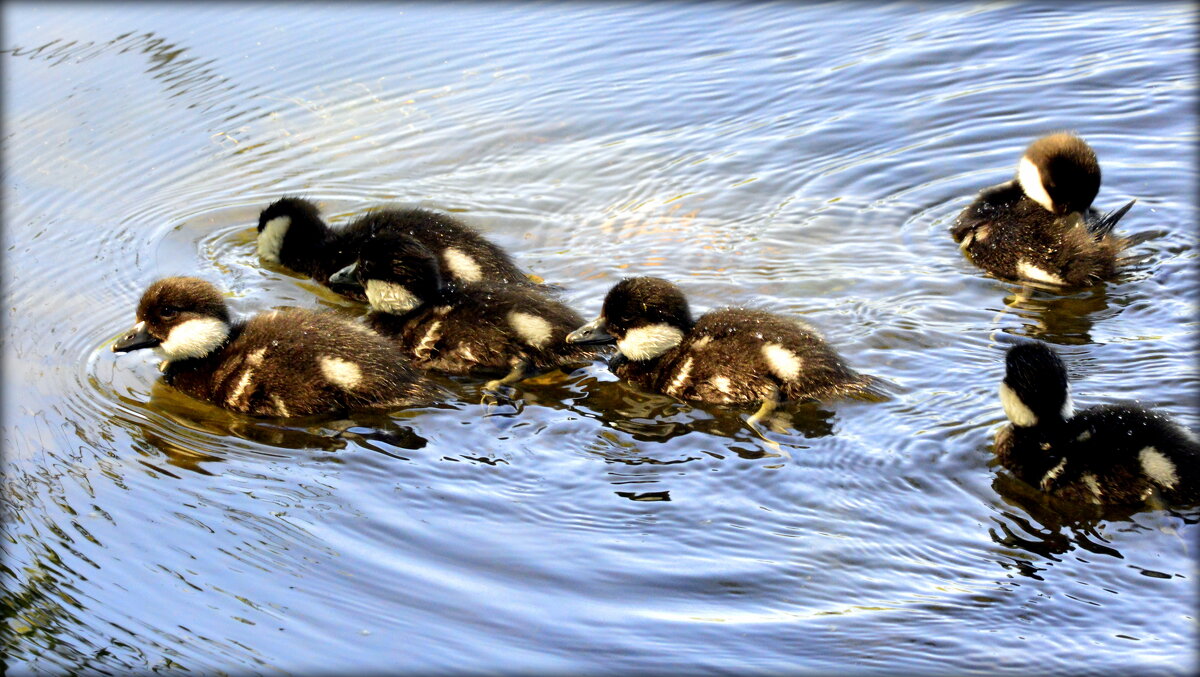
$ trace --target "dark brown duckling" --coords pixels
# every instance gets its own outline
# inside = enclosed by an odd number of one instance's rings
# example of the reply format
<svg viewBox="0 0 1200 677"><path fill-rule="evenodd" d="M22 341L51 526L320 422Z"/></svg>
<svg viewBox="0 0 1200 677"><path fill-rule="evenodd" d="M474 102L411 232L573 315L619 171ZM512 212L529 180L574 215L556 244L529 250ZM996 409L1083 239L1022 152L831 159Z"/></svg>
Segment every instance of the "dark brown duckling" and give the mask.
<svg viewBox="0 0 1200 677"><path fill-rule="evenodd" d="M368 241L377 248L376 236L386 233L402 233L420 242L438 257L441 270L448 279L461 282L489 281L493 283L531 285L531 281L515 264L507 253L463 222L447 214L424 209L387 209L368 212L339 229L330 228L322 218L316 205L301 197L284 197L270 205L259 214L257 248L260 258L308 276L342 295L363 300L360 289L329 284L330 276L354 262L358 253Z"/></svg>
<svg viewBox="0 0 1200 677"><path fill-rule="evenodd" d="M995 447L999 463L1022 480L1050 494L1076 502L1103 504L1136 504L1156 497L1170 504L1194 504L1200 501L1200 444L1191 433L1163 415L1132 404L1105 405L1074 412L1066 368L1059 356L1045 344L1033 342L1014 345L1006 354L1006 375L1000 387L1000 399L1010 423L998 432Z"/></svg>
<svg viewBox="0 0 1200 677"><path fill-rule="evenodd" d="M959 215L951 231L953 237L974 264L998 278L1070 287L1088 285L1114 277L1119 270L1121 252L1128 246L1128 240L1113 234L1113 228L1135 202L1131 202L1106 216L1092 206L1101 182L1100 166L1093 150L1084 140L1069 133L1057 133L1035 140L1021 157L1016 179L986 189Z"/></svg>
<svg viewBox="0 0 1200 677"><path fill-rule="evenodd" d="M686 297L674 283L655 277L624 278L607 293L600 317L568 335L568 343L615 343L620 354L610 363L615 374L645 389L689 400L721 404L763 403L748 422L752 426L765 417L781 402L811 399L821 400L874 391L874 378L856 373L814 329L795 320L760 310L736 309L714 310L693 321Z"/></svg>
<svg viewBox="0 0 1200 677"><path fill-rule="evenodd" d="M287 417L359 410L388 410L432 403L441 394L439 389L410 366L390 342L358 323L329 314L297 309L270 311L243 321L231 321L223 295L210 283L194 277L169 277L151 284L138 303L137 324L112 346L116 353L154 347L167 358L160 367L165 382L188 395L236 412L261 417Z"/></svg>
<svg viewBox="0 0 1200 677"><path fill-rule="evenodd" d="M507 372L504 377L487 383L490 390L566 365L587 362L595 356L595 348L567 344L564 339L583 320L575 311L533 286L496 284L484 281L467 283L444 279L439 258L423 244L404 234L382 233L360 252L357 261L332 277L337 284L361 285L373 311L367 318L368 325L396 342L416 367L451 374L479 374Z"/></svg>

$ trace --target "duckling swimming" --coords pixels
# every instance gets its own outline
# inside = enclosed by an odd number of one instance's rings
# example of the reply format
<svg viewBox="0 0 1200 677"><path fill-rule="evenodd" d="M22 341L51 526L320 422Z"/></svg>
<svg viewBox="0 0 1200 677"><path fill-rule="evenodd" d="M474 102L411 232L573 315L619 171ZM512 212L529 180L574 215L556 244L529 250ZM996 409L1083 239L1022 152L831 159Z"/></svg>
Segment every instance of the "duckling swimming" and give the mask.
<svg viewBox="0 0 1200 677"><path fill-rule="evenodd" d="M490 281L498 283L530 285L530 279L519 270L506 252L464 223L448 214L421 209L389 209L370 212L359 217L343 228L336 230L326 225L315 204L303 198L284 196L259 213L257 248L260 258L306 275L328 287L331 275L354 262L362 246L380 234L390 232L407 234L437 255L445 275L450 279L462 282ZM340 288L335 284L330 289L362 301L360 290Z"/></svg>
<svg viewBox="0 0 1200 677"><path fill-rule="evenodd" d="M951 230L952 237L975 264L995 276L1003 279L1031 281L1063 286L1085 285L1113 277L1119 268L1118 254L1129 244L1127 240L1112 233L1113 228L1136 201L1131 201L1120 209L1104 215L1091 206L1101 184L1100 166L1092 148L1079 137L1066 133L1058 133L1036 139L1021 158L1016 179L986 189L960 214Z"/></svg>
<svg viewBox="0 0 1200 677"><path fill-rule="evenodd" d="M329 314L297 309L270 311L241 322L231 320L222 294L211 283L194 277L169 277L153 283L142 295L136 314L138 323L112 346L115 353L155 347L168 359L160 366L165 382L188 395L239 413L263 417L288 417L354 410L388 410L431 403L439 394L437 387L413 370L390 342L358 324Z"/></svg>
<svg viewBox="0 0 1200 677"><path fill-rule="evenodd" d="M439 259L426 245L403 233L380 233L360 253L357 260L330 278L337 284L360 284L373 310L366 321L374 330L395 340L416 367L452 374L474 374L497 370L508 370L506 377L489 382L486 387L491 390L570 363L586 362L596 356L593 348L568 345L563 338L583 320L571 309L532 286L495 284L484 281L465 283L444 279Z"/></svg>
<svg viewBox="0 0 1200 677"><path fill-rule="evenodd" d="M646 389L687 400L724 404L763 403L748 422L752 427L783 401L812 398L818 400L872 391L873 378L853 372L815 330L795 320L758 310L725 309L708 312L694 322L685 296L677 286L666 280L650 276L623 279L606 294L600 317L566 336L569 343L583 344L615 342L620 354L609 364L618 376Z"/></svg>
<svg viewBox="0 0 1200 677"><path fill-rule="evenodd" d="M1192 434L1164 416L1132 404L1102 405L1074 413L1066 369L1058 355L1044 343L1021 343L1009 349L1006 356L1006 374L1000 387L1000 399L1010 423L998 432L995 449L1000 464L1021 479L1048 493L1074 501L1102 504L1130 504L1142 502L1156 495L1169 503L1194 503L1200 501L1200 444Z"/></svg>

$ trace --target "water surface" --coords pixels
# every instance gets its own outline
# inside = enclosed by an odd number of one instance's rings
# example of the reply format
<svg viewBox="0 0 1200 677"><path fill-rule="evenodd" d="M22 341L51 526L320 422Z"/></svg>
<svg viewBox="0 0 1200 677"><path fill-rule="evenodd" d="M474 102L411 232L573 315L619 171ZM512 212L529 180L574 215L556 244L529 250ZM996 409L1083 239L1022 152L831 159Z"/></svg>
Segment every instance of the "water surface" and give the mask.
<svg viewBox="0 0 1200 677"><path fill-rule="evenodd" d="M993 467L989 439L1003 416L995 395L1005 347L1022 336L1055 343L1069 362L1079 405L1138 399L1200 429L1196 288L1196 10L1188 4L742 4L659 3L287 5L6 4L4 14L4 364L3 379L4 665L12 674L165 670L198 673L760 673L1189 673L1197 671L1196 512L1093 512L1052 505ZM800 316L821 329L854 366L896 385L889 401L796 405L768 444L743 426L747 411L688 405L622 385L600 363L535 379L514 402L485 407L475 380L444 380L457 397L445 405L347 421L254 422L187 399L158 384L153 356L109 352L147 283L170 274L202 275L228 289L236 313L291 306L362 312L304 280L258 263L252 239L258 210L283 193L309 196L337 223L382 202L450 210L477 226L589 317L621 276L650 273L679 281L698 310L734 303ZM1056 129L1073 129L1092 142L1105 169L1099 207L1139 201L1121 224L1146 258L1110 285L1059 295L994 281L967 264L946 229L979 188L1009 178L1027 141Z"/></svg>

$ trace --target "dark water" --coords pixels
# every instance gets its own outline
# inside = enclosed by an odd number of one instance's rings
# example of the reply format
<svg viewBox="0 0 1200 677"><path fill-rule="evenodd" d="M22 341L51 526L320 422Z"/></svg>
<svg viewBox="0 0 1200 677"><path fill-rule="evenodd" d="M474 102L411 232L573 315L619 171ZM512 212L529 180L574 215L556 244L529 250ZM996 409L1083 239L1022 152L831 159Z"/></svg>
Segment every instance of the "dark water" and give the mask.
<svg viewBox="0 0 1200 677"><path fill-rule="evenodd" d="M1046 504L990 464L1003 350L1018 335L1060 345L1083 405L1138 398L1200 428L1196 295L1197 11L1189 4L937 4L643 4L639 3L360 5L5 4L2 65L4 88L3 655L9 674L164 670L197 673L449 672L594 673L1189 673L1197 670L1197 514L1168 511L1093 514ZM166 274L197 274L222 284L240 314L278 306L354 308L305 281L258 264L252 230L259 208L285 192L311 196L337 221L383 201L450 209L483 230L588 316L622 275L653 274L678 280L701 310L734 302L801 316L821 328L854 366L897 385L891 401L797 406L774 448L743 427L746 412L696 407L622 386L601 364L536 379L512 405L480 406L477 382L449 382L459 400L387 418L264 424L226 414L160 387L151 355L108 352L147 283ZM945 231L978 188L1010 177L1024 144L1041 133L1067 127L1089 139L1105 167L1102 209L1139 199L1122 224L1147 258L1117 283L1068 295L1033 294L983 276L964 261Z"/></svg>

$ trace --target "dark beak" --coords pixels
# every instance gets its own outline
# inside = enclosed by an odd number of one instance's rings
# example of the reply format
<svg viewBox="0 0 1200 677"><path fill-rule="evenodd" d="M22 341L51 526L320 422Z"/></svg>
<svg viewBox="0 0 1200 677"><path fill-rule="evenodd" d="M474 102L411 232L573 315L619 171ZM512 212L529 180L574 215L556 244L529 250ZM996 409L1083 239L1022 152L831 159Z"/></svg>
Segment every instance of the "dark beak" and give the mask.
<svg viewBox="0 0 1200 677"><path fill-rule="evenodd" d="M565 338L565 342L569 344L602 344L615 342L615 338L608 334L606 330L606 321L602 316L568 334Z"/></svg>
<svg viewBox="0 0 1200 677"><path fill-rule="evenodd" d="M361 290L362 286L357 279L356 273L357 269L357 263L353 263L330 276L329 281L330 286L336 285L349 287Z"/></svg>
<svg viewBox="0 0 1200 677"><path fill-rule="evenodd" d="M152 336L147 332L145 322L139 322L138 324L114 343L111 349L115 352L127 352L140 349L154 347L160 344L160 340Z"/></svg>

